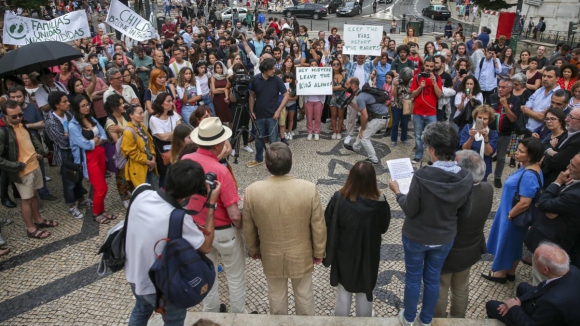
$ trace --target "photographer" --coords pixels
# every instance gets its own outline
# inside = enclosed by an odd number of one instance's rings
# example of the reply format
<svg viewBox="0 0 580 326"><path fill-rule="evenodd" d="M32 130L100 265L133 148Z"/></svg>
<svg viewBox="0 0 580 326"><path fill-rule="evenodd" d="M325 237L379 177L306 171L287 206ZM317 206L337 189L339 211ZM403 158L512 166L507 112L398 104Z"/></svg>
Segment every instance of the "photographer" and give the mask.
<svg viewBox="0 0 580 326"><path fill-rule="evenodd" d="M260 139L256 141L256 151L255 160L247 164L248 167L254 167L263 163L264 137L269 137L270 144L278 141L278 118L282 110L285 106L289 97L286 87L280 77L275 75L275 60L272 58L266 58L260 64L259 69L261 73L255 76L250 85L249 107L252 118L254 119L259 132ZM279 95L284 97L279 102Z"/></svg>
<svg viewBox="0 0 580 326"><path fill-rule="evenodd" d="M175 163L169 173L165 191L146 190L134 199L128 217L132 222L127 224L126 247L126 278L130 285L136 300L129 322L132 325L146 325L155 308L156 290L148 275L149 269L153 264L156 258L151 250L159 239L166 238L171 214L174 209L180 208L178 203L204 191L210 194L210 186L205 181L204 171L198 163L186 160ZM190 216L185 216L183 222L183 237L199 252L205 254L210 253L214 239L214 217L216 202L220 195L221 183L216 181L215 186L206 202L209 209L197 216L204 216L204 231L200 230ZM183 324L186 316L186 309L177 308L172 303L167 302L163 319L166 324ZM217 283L211 290L218 288ZM150 214L153 210L157 214Z"/></svg>
<svg viewBox="0 0 580 326"><path fill-rule="evenodd" d="M193 130L190 137L199 147L196 152L183 156L182 160L191 160L200 164L204 171L213 172L217 176L217 180L222 184L222 190L213 207L208 207L215 209L215 229L216 239L207 257L212 260L217 270L218 262L218 254L221 255L227 278L230 296L231 313L245 313L245 290L246 286L245 273L245 251L241 233L242 224L241 215L238 205L239 198L234 179L228 168L220 163L218 157L222 152L227 140L231 137L232 131L223 125L218 117L210 117L202 120L198 127ZM220 303L216 271L216 282L204 300L204 312L220 312ZM205 199L199 195L193 195L186 208L201 212L193 218L198 225L205 225L203 217L208 208L204 208Z"/></svg>
<svg viewBox="0 0 580 326"><path fill-rule="evenodd" d="M244 34L240 34L238 38L242 44L248 59L249 59L252 64L254 68L254 75L257 76L261 73L261 69L255 69L255 67L258 67L261 63L264 60L268 58L273 58L271 54L263 51L261 52L260 57L257 56L252 49L248 43L245 35ZM276 63L276 61L274 61L274 66Z"/></svg>

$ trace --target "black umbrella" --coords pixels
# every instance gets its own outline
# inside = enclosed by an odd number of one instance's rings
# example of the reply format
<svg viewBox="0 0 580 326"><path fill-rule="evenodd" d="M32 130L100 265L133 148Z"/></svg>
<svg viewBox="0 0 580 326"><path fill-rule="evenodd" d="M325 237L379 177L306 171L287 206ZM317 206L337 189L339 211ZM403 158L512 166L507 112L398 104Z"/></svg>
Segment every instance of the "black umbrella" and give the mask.
<svg viewBox="0 0 580 326"><path fill-rule="evenodd" d="M56 41L45 41L47 42L34 43L26 45L16 50L10 51L0 59L0 77L9 75L26 74L46 68L62 64L77 58L84 57L80 51L65 43Z"/></svg>

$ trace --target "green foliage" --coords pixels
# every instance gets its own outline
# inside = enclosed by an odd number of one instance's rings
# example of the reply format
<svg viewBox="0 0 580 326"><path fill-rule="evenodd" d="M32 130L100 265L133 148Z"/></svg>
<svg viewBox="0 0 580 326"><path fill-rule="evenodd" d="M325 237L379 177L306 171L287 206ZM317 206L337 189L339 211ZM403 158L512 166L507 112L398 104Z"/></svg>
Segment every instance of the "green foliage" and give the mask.
<svg viewBox="0 0 580 326"><path fill-rule="evenodd" d="M479 8L489 10L495 10L497 11L501 9L507 9L517 4L510 4L505 1L501 0L492 0L494 1L486 0L474 0L473 2L479 6Z"/></svg>
<svg viewBox="0 0 580 326"><path fill-rule="evenodd" d="M38 9L47 5L48 1L44 0L12 0L8 2L11 5L15 8L21 7L21 8L30 10L33 9Z"/></svg>

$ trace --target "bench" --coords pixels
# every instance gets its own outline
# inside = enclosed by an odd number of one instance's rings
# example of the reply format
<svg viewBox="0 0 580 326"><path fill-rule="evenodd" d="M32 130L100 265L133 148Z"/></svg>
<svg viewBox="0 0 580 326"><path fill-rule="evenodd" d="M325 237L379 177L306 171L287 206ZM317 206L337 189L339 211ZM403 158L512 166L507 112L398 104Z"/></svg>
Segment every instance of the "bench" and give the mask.
<svg viewBox="0 0 580 326"><path fill-rule="evenodd" d="M533 40L523 40L520 42L524 43L525 48L527 48L531 46L535 46L540 47L538 46L543 46L550 50L555 47L555 44L542 42L537 41Z"/></svg>

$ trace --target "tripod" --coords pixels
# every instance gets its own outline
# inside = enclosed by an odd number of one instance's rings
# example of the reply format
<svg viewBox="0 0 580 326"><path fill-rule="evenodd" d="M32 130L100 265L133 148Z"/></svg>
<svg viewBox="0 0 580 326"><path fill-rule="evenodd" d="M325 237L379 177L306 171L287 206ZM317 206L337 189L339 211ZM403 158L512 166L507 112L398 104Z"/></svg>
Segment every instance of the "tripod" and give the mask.
<svg viewBox="0 0 580 326"><path fill-rule="evenodd" d="M240 149L240 138L244 132L251 134L247 127L247 124L240 126L242 118L244 113L248 115L254 131L256 141L264 141L264 139L260 133L257 127L255 120L250 113L247 98L241 98L237 96L238 101L236 107L233 120L233 129L235 129L232 140L232 146L235 152L234 159L234 164L238 164L238 160ZM266 147L265 141L263 146Z"/></svg>

